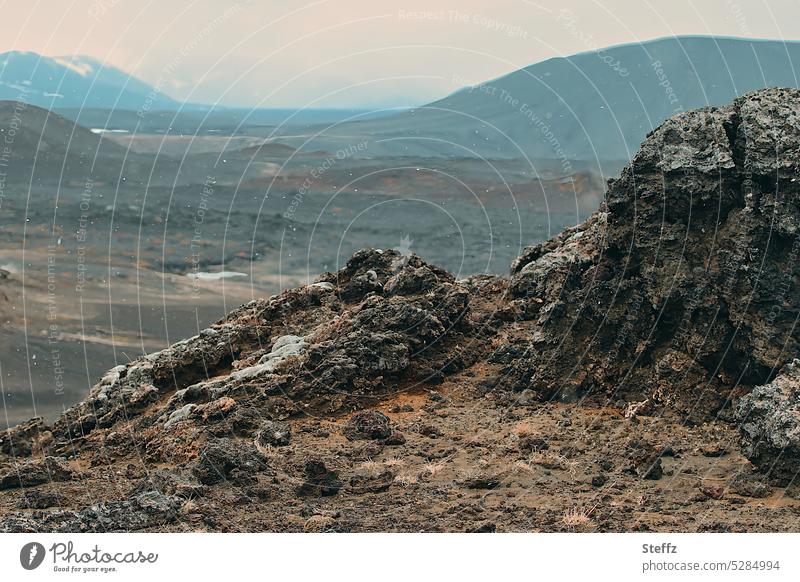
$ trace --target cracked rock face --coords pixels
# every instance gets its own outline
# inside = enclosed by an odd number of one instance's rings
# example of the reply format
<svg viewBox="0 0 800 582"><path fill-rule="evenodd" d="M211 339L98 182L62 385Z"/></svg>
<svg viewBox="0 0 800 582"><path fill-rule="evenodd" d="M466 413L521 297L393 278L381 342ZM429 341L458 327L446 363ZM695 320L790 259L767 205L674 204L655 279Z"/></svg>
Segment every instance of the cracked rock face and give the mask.
<svg viewBox="0 0 800 582"><path fill-rule="evenodd" d="M247 499L269 499L275 495L326 497L390 493L396 470L346 472L339 466L336 437L358 448L352 458L372 459L386 447L400 449L414 442L447 438L430 418L459 405L430 389L446 382L455 383L475 415L490 402L524 416L551 400L580 400L640 416L663 416L679 423L727 418L737 402L747 457L781 480L791 479L799 464L796 368L775 372L798 355L800 303L800 180L800 91L777 89L750 93L727 107L694 111L676 116L651 133L619 178L610 182L604 205L590 219L544 243L526 248L512 266L510 277L483 275L460 280L416 256L372 249L359 250L338 272L322 274L316 283L243 305L198 335L108 372L81 403L66 411L51 427L37 419L10 430L0 437L0 466L3 488L16 488L103 478L107 469L131 486L117 497L63 511L0 517L0 530L128 530L158 528L184 518L223 530L226 516L202 511L203 499L216 499L226 508L228 487ZM431 414L400 426L375 408L387 399L424 391L431 400L418 414ZM649 445L632 448L622 466L640 481L661 478L663 449ZM562 462L549 462L547 439L529 435L518 446L558 470ZM478 474L466 484L493 489L497 476ZM309 417L342 424L332 432L308 426ZM276 485L274 463L282 464L292 486ZM319 442L291 459L310 433ZM87 473L75 473L57 457L67 457ZM201 496L177 512L177 498ZM403 474L399 481L413 486L420 476ZM606 477L599 475L594 486L603 487Z"/></svg>

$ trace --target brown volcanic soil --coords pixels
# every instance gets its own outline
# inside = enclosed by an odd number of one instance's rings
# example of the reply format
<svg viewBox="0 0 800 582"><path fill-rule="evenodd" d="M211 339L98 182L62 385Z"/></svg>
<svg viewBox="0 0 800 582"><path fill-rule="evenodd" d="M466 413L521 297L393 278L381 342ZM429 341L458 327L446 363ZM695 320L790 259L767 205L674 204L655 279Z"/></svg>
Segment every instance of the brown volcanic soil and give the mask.
<svg viewBox="0 0 800 582"><path fill-rule="evenodd" d="M151 463L135 456L92 468L82 460L71 464L88 472L88 478L30 488L28 500L21 490L6 491L2 498L3 525L10 531L51 529L41 516L60 509L76 512L99 502L112 503L130 498L149 481L157 483L154 489L179 494L167 508L141 528L124 522L121 530L170 531L468 531L484 528L508 531L798 531L800 503L783 489L767 486L737 450L736 428L720 423L691 428L659 418L625 419L617 408L585 408L559 404L510 407L494 398L476 396L472 387L476 379L469 372L452 377L431 396L428 392L395 396L378 407L406 437L405 445L389 446L370 441L349 441L341 433L347 417L293 420L291 444L267 451L268 469L251 484L223 483L205 487L186 475L178 486L173 463ZM338 473L343 488L334 495L299 494L305 463L318 458ZM672 454L662 457L663 475L659 480L643 479L630 469L643 442L658 448L670 443ZM75 532L84 527L100 531L115 531L120 524L71 517L64 525ZM377 487L390 483L385 491L369 492L350 485L355 476L370 478ZM27 509L27 505L51 496L54 507L45 510Z"/></svg>
<svg viewBox="0 0 800 582"><path fill-rule="evenodd" d="M800 343L796 323L800 307L795 241L800 233L797 175L800 155L800 91L770 90L747 95L728 107L680 114L651 134L619 180L611 182L603 207L585 223L524 252L512 267L511 277L481 276L460 280L412 255L370 250L359 251L340 272L321 275L317 283L244 305L201 334L108 372L87 398L49 426L35 420L8 431L0 443L0 530L13 531L262 531L794 531L800 515L794 479L800 467L800 381L792 362ZM741 438L751 462L738 452Z"/></svg>

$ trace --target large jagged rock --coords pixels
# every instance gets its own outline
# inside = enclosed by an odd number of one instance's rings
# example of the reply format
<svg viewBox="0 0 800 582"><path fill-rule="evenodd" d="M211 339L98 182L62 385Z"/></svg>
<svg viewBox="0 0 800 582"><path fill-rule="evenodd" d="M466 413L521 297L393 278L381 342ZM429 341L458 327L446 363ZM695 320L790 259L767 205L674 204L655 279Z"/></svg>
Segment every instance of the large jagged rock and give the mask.
<svg viewBox="0 0 800 582"><path fill-rule="evenodd" d="M788 485L800 476L800 360L796 360L784 368L781 372L771 383L758 387L742 398L737 409L737 416L742 436L742 448L745 456L777 482L783 485Z"/></svg>
<svg viewBox="0 0 800 582"><path fill-rule="evenodd" d="M525 354L508 364L503 381L516 389L533 388L545 398L571 398L602 389L613 399L646 400L651 404L699 418L718 411L737 393L771 380L775 369L798 351L800 300L797 271L800 242L800 92L792 89L771 89L748 94L727 107L696 110L677 115L650 134L618 180L611 180L603 207L585 223L541 244L527 249L512 267L511 291L517 300L522 318L536 322L527 344L516 348Z"/></svg>

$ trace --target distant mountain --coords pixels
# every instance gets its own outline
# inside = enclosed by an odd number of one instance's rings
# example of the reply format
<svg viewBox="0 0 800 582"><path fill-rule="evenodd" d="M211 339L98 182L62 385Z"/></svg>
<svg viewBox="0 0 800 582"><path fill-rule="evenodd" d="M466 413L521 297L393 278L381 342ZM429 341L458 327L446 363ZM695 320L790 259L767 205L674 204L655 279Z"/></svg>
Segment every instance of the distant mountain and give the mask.
<svg viewBox="0 0 800 582"><path fill-rule="evenodd" d="M721 105L748 91L769 86L797 87L800 76L800 43L792 42L706 37L673 37L550 59L474 87L468 87L426 106L384 117L331 127L304 145L305 136L279 140L298 148L336 150L345 138L349 142L368 141L363 155L483 156L489 158L512 158L526 156L538 160L559 160L567 172L568 160L617 161L604 166L615 170L635 152L647 133L676 112L708 105Z"/></svg>
<svg viewBox="0 0 800 582"><path fill-rule="evenodd" d="M30 52L13 51L0 54L0 100L11 100L22 101L47 109L70 108L91 108L139 110L147 107L152 110L178 108L180 104L147 84L119 69L91 58L80 56L46 57Z"/></svg>
<svg viewBox="0 0 800 582"><path fill-rule="evenodd" d="M90 175L97 178L112 176L119 172L120 163L126 150L117 144L94 133L53 112L23 102L11 101L0 101L0 142L6 147L0 154L0 169L9 183L23 183L58 180L84 180Z"/></svg>

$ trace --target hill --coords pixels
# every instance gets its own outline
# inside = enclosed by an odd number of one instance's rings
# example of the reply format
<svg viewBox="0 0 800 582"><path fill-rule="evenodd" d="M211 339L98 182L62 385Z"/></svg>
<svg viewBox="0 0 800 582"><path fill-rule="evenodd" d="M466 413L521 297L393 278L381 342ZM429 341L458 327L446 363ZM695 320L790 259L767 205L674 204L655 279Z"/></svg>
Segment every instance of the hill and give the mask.
<svg viewBox="0 0 800 582"><path fill-rule="evenodd" d="M800 68L800 42L704 37L671 37L546 60L478 85L466 87L443 99L415 109L380 118L319 128L319 137L310 132L299 138L279 140L297 147L332 150L344 140L369 142L368 155L484 156L488 158L528 157L534 160L555 160L568 167L570 160L593 161L617 170L632 156L648 132L677 112L708 106L720 106L748 91L770 86L797 87Z"/></svg>
<svg viewBox="0 0 800 582"><path fill-rule="evenodd" d="M23 102L13 101L0 101L0 139L5 147L1 160L8 182L28 182L33 171L38 180L69 179L83 179L91 171L103 174L108 169L102 162L107 159L115 159L117 168L124 154L123 148L55 113Z"/></svg>

